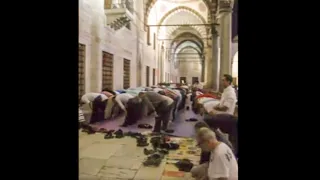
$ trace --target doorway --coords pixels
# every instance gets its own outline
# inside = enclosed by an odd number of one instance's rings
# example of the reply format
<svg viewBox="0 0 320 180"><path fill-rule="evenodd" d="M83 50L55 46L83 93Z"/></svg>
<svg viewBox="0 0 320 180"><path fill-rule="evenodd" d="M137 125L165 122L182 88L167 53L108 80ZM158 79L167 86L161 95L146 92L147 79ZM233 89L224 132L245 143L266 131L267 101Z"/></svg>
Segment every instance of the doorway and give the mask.
<svg viewBox="0 0 320 180"><path fill-rule="evenodd" d="M155 85L155 80L156 74L156 70L157 69L153 68L153 76L152 85Z"/></svg>
<svg viewBox="0 0 320 180"><path fill-rule="evenodd" d="M199 83L199 77L192 77L192 84L194 84L197 80Z"/></svg>
<svg viewBox="0 0 320 180"><path fill-rule="evenodd" d="M180 77L180 83L184 83L182 84L187 83L187 81L186 77Z"/></svg>

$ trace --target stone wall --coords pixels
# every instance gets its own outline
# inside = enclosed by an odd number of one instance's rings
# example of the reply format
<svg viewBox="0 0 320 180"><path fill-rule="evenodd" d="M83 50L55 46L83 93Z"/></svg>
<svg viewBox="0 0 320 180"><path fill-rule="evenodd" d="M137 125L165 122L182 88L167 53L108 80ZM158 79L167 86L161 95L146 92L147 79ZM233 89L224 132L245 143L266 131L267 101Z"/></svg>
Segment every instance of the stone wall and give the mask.
<svg viewBox="0 0 320 180"><path fill-rule="evenodd" d="M86 86L86 92L93 92L100 91L102 87L102 51L105 51L114 55L114 66L113 83L114 89L119 89L123 88L123 59L125 58L131 60L131 80L130 78L131 87L137 87L137 73L139 69L137 64L138 54L141 53L141 75L142 85L146 84L145 72L146 66L150 66L150 84L152 84L152 69L157 67L155 52L152 46L147 46L146 41L146 32L143 31L141 27L142 22L138 19L142 19L142 12L138 12L133 15L134 19L131 25L131 30L129 30L125 27L117 31L115 31L106 25L107 18L104 12L104 0L79 0L79 43L86 45L86 61L85 72L86 76L85 80ZM135 1L135 8L142 11L142 5L143 1Z"/></svg>

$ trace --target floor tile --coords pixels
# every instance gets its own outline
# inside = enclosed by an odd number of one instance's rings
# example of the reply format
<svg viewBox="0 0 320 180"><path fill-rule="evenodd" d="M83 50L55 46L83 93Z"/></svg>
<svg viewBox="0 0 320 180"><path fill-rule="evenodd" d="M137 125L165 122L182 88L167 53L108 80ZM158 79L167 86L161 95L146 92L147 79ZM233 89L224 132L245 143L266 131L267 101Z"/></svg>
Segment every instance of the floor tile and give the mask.
<svg viewBox="0 0 320 180"><path fill-rule="evenodd" d="M80 174L79 176L79 180L99 180L99 177L97 176L88 175L84 174Z"/></svg>
<svg viewBox="0 0 320 180"><path fill-rule="evenodd" d="M80 174L93 175L97 175L99 171L100 171L103 166L105 162L105 160L99 159L88 158L84 158L79 161L79 172Z"/></svg>
<svg viewBox="0 0 320 180"><path fill-rule="evenodd" d="M146 158L146 154L145 156L143 152L144 147L138 147L137 148L136 143L133 144L123 145L123 147L117 151L114 155L114 156L123 157L121 156L136 158L142 159Z"/></svg>
<svg viewBox="0 0 320 180"><path fill-rule="evenodd" d="M104 166L100 171L98 174L98 176L104 179L110 180L117 179L133 179L137 171L135 170L123 169L117 168L113 168Z"/></svg>
<svg viewBox="0 0 320 180"><path fill-rule="evenodd" d="M160 180L163 172L164 170L165 162L163 161L160 165L159 167L150 167L142 166L138 171L134 179L135 180Z"/></svg>
<svg viewBox="0 0 320 180"><path fill-rule="evenodd" d="M122 157L112 156L106 161L105 166L107 167L111 167L123 169L128 169L137 170L141 167L142 163L142 159L136 158L127 157L121 156Z"/></svg>
<svg viewBox="0 0 320 180"><path fill-rule="evenodd" d="M113 155L118 150L122 147L122 145L110 144L101 144L97 143L96 145L95 143L87 147L82 150L80 150L79 155L80 158L84 157L100 159L109 159L109 157Z"/></svg>

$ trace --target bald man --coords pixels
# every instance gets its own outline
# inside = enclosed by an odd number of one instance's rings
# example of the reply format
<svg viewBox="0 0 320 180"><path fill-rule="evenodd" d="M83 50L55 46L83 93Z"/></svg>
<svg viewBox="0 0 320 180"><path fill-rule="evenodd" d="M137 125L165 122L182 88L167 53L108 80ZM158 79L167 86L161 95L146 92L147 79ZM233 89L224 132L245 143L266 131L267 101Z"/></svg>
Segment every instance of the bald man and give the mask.
<svg viewBox="0 0 320 180"><path fill-rule="evenodd" d="M202 150L211 153L210 157L210 161L208 163L202 164L196 167L191 170L192 176L199 180L204 180L206 174L208 180L238 180L238 165L235 157L232 151L229 146L224 143L217 140L216 135L211 129L205 127L199 129L196 134L196 138L199 146ZM207 172L204 171L207 169Z"/></svg>

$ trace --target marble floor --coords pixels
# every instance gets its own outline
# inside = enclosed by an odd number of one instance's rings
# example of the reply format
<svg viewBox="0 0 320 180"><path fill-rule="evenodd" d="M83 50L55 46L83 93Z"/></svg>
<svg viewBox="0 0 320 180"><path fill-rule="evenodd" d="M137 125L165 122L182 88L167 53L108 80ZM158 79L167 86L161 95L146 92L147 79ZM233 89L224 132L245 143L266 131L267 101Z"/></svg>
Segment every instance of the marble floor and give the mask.
<svg viewBox="0 0 320 180"><path fill-rule="evenodd" d="M135 138L127 137L120 139L111 139L105 140L103 134L98 133L91 135L87 135L86 133L79 131L79 179L82 180L191 180L190 173L179 172L176 167L165 159L163 161L159 167L146 167L141 164L146 157L143 153L143 147L137 147Z"/></svg>

